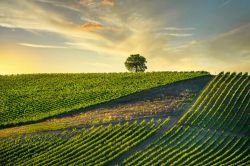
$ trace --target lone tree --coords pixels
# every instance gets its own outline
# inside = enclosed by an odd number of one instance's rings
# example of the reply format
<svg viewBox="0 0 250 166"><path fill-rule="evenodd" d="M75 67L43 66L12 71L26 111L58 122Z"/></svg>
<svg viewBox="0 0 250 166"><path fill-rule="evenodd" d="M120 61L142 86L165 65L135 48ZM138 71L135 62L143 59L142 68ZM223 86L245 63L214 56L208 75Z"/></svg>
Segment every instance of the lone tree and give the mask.
<svg viewBox="0 0 250 166"><path fill-rule="evenodd" d="M130 71L133 72L144 72L147 68L148 67L144 64L147 63L146 58L140 55L141 54L136 54L134 55L130 55L127 59L125 63L126 68Z"/></svg>

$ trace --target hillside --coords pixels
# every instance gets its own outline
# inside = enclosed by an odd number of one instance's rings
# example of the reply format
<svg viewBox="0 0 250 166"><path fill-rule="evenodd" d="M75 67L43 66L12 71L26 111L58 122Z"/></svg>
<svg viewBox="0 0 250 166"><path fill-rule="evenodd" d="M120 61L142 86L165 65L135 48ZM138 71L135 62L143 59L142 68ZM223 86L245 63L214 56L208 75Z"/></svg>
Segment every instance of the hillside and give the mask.
<svg viewBox="0 0 250 166"><path fill-rule="evenodd" d="M207 72L153 72L149 73L109 73L77 74L44 74L22 75L18 75L0 76L0 127L4 128L5 127L32 122L40 120L70 111L79 109L113 100L130 94L155 87L173 83L178 81L197 77L207 75Z"/></svg>
<svg viewBox="0 0 250 166"><path fill-rule="evenodd" d="M87 114L96 118L96 115L103 114L103 118L113 112L117 111L123 116L130 115L129 113L133 112L131 117L112 119L106 122L90 123L73 128L28 134L11 137L0 138L0 165L116 165L174 165L178 166L183 165L250 165L250 132L249 119L250 115L249 102L249 88L250 78L247 74L225 73L221 73L210 81L210 78L202 79L192 79L189 81L181 81L164 87L143 92L115 100L107 105L100 105L85 111L87 113L96 112L93 114ZM60 123L59 119L70 118L67 122L71 121L75 121L74 117L83 118L81 111L73 114L60 117L53 119L54 124ZM161 102L179 101L176 99L180 99L180 103L164 109L166 105L160 105ZM122 114L123 110L129 110L127 114ZM135 109L139 110L138 112L130 111ZM139 112L143 112L143 114L135 114ZM153 113L147 110L154 110ZM188 95L183 94L185 91Z"/></svg>
<svg viewBox="0 0 250 166"><path fill-rule="evenodd" d="M223 165L249 165L250 149L250 144L249 107L249 87L250 79L247 74L227 74L220 74L215 78L210 83L192 106L179 121L179 122L156 141L151 144L142 151L139 151L123 161L122 164L127 165L158 165L162 164L167 165Z"/></svg>
<svg viewBox="0 0 250 166"><path fill-rule="evenodd" d="M0 138L2 137L15 136L13 135L23 134L46 131L54 131L60 129L72 128L76 127L79 128L88 126L112 123L115 124L121 122L128 121L132 121L138 119L165 118L166 117L171 116L171 122L175 123L183 113L191 104L203 89L213 77L208 75L186 80L179 81L171 84L153 88L149 89L139 92L128 95L112 101L80 109L66 113L53 117L48 118L39 122L37 121L30 124L22 125L18 125L15 127L7 128L0 130Z"/></svg>

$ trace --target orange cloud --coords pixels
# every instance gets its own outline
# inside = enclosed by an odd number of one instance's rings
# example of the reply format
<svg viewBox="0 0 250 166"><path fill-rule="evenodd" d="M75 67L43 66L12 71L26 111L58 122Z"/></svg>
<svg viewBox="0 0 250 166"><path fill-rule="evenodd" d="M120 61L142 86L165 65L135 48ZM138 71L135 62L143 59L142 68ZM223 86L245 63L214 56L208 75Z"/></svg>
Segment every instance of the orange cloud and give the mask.
<svg viewBox="0 0 250 166"><path fill-rule="evenodd" d="M77 3L84 6L92 7L96 7L101 5L99 4L106 6L114 6L114 0L81 0Z"/></svg>
<svg viewBox="0 0 250 166"><path fill-rule="evenodd" d="M93 23L89 22L91 23L86 23L80 26L81 29L88 31L99 30L104 29L104 26L102 24L98 23Z"/></svg>
<svg viewBox="0 0 250 166"><path fill-rule="evenodd" d="M102 4L105 5L110 6L114 6L114 0L102 0Z"/></svg>

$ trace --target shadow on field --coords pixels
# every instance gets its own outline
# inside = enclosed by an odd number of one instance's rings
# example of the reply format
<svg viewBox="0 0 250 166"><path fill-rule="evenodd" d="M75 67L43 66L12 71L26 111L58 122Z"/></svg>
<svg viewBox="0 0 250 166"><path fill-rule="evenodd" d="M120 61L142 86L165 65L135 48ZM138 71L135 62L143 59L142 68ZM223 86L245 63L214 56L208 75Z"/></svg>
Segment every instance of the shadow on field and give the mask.
<svg viewBox="0 0 250 166"><path fill-rule="evenodd" d="M42 122L47 121L53 119L58 119L72 116L76 116L82 113L91 111L96 110L100 111L104 109L116 110L121 108L125 109L129 109L129 107L144 105L144 108L146 103L152 103L156 106L163 103L163 104L167 105L172 103L164 103L166 101L170 101L174 98L180 100L185 99L185 103L188 98L190 98L190 104L193 100L213 77L214 76L203 76L195 78L186 80L179 81L168 85L157 87L132 94L113 100L106 102L94 105L84 108L76 110L72 110L72 111L49 117L41 120L22 123L17 124L13 125L0 126L0 129L14 127ZM173 112L175 111L171 108L170 108L174 114L178 116L183 113L179 111ZM160 104L159 101L163 101ZM161 109L165 109L162 106ZM160 109L156 107L155 109ZM175 106L176 108L179 106Z"/></svg>

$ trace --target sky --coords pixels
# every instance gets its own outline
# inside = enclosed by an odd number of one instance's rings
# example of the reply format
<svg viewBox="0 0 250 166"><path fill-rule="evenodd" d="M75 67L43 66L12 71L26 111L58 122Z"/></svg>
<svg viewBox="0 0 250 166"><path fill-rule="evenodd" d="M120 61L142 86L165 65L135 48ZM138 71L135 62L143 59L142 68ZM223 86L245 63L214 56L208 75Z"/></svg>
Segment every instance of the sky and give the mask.
<svg viewBox="0 0 250 166"><path fill-rule="evenodd" d="M126 71L124 63L130 54L140 54L147 59L148 71L208 71L214 74L221 71L250 72L250 0L245 0L0 0L0 74L37 73L55 73L122 72Z"/></svg>

